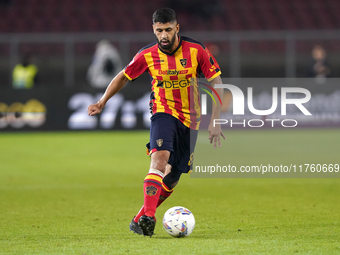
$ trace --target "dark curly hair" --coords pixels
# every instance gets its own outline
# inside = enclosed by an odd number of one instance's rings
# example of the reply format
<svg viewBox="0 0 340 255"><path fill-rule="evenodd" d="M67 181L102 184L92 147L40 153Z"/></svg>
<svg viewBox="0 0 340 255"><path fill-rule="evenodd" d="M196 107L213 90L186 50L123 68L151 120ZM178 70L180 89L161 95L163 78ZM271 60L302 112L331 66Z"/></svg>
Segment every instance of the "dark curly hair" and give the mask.
<svg viewBox="0 0 340 255"><path fill-rule="evenodd" d="M163 8L155 11L152 18L153 18L153 23L157 23L158 22L163 24L168 23L176 22L177 20L176 18L176 14L174 10L169 8Z"/></svg>

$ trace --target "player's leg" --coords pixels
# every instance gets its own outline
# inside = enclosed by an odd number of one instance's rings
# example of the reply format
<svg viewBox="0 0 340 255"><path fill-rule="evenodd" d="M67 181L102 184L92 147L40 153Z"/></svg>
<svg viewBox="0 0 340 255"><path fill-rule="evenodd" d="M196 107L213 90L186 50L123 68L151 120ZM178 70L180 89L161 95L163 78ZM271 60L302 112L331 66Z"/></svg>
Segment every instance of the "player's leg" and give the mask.
<svg viewBox="0 0 340 255"><path fill-rule="evenodd" d="M174 187L176 186L179 180L181 173L171 171L171 165L167 164L166 169L165 176L162 181L162 186L160 190L160 193L159 198L157 203L157 207L159 207L173 192ZM138 222L140 218L144 215L145 215L144 204L138 213L131 222L130 225L130 230L141 235L143 234L143 230L139 227Z"/></svg>
<svg viewBox="0 0 340 255"><path fill-rule="evenodd" d="M143 230L139 227L138 222L141 216L145 215L145 208L144 203L143 205L138 213L132 220L130 224L130 230L138 234L143 235ZM168 188L165 188L163 183L162 181L162 186L160 190L160 195L158 199L157 206L155 207L158 207L165 199L171 195L172 191L173 190L168 190ZM168 164L167 163L165 170L165 178L171 171L171 166ZM145 182L144 185L145 187Z"/></svg>
<svg viewBox="0 0 340 255"><path fill-rule="evenodd" d="M151 156L151 161L150 168L149 172L144 180L144 215L151 217L155 216L156 209L159 197L161 192L163 179L165 173L168 160L170 155L170 151L155 151Z"/></svg>
<svg viewBox="0 0 340 255"><path fill-rule="evenodd" d="M151 237L154 233L154 230L156 222L155 215L158 201L161 193L162 187L162 180L163 180L166 167L170 154L170 152L168 151L163 150L152 153L151 157L151 161L150 168L149 172L144 180L144 215L141 216L138 221L138 224L142 230L143 234Z"/></svg>
<svg viewBox="0 0 340 255"><path fill-rule="evenodd" d="M161 192L157 205L158 208L171 194L172 194L175 187L178 184L181 173L172 171L164 177L163 180Z"/></svg>
<svg viewBox="0 0 340 255"><path fill-rule="evenodd" d="M162 113L157 113L151 117L150 138L151 163L149 172L144 180L144 215L141 216L138 221L138 225L142 228L144 235L152 236L155 225L155 214L162 187L162 183L166 170L170 155L173 150L173 146L174 136L176 132L176 123L177 119L168 114Z"/></svg>
<svg viewBox="0 0 340 255"><path fill-rule="evenodd" d="M164 183L162 182L161 194L158 200L157 207L167 198L172 194L173 188L173 187L169 190L168 186L164 187ZM134 224L132 221L130 225L135 225L137 224L140 217L145 214L144 207L144 205L143 205L137 214L133 219L133 221L136 223ZM169 164L167 164L163 180L171 171L171 165ZM133 232L137 233L136 231ZM138 232L140 232L139 230Z"/></svg>
<svg viewBox="0 0 340 255"><path fill-rule="evenodd" d="M188 173L192 169L193 153L196 144L197 136L197 130L191 130L183 125L179 120L176 120L177 127L176 132L174 139L173 151L170 156L169 163L171 163L167 165L167 169L165 177L163 178L162 185L161 193L158 202L157 207L161 205L164 201L166 199L172 194L174 187L178 184L180 177L182 173Z"/></svg>
<svg viewBox="0 0 340 255"><path fill-rule="evenodd" d="M182 173L189 173L192 168L193 158L193 154L196 143L197 137L197 130L191 130L178 121L177 123L178 127L176 135L174 141L174 150L170 157L169 162L172 165L171 170L163 179L162 189L159 201L158 206L168 197L172 194L174 188L178 183L180 179Z"/></svg>
<svg viewBox="0 0 340 255"><path fill-rule="evenodd" d="M160 114L157 119L161 121L163 128L161 129L163 133L160 137L164 137L167 139L159 139L155 140L160 129L158 128L151 129L150 141L151 143L150 148L152 152L157 152L155 155L160 155L158 152L161 152L160 147L172 152L169 160L167 161L173 166L169 174L170 167L169 164L166 164L164 174L166 175L162 180L160 191L158 195L158 191L152 196L148 196L146 193L146 189L144 186L144 193L145 201L144 205L139 212L132 223L135 225L139 217L139 226L141 226L142 230L141 232L145 235L152 236L155 225L155 217L146 215L146 204L153 200L149 205L149 214L154 215L157 206L158 206L168 197L172 194L173 189L177 184L182 173L187 173L191 169L192 163L192 157L197 137L197 131L194 130L191 136L189 128L185 127L180 121L169 115L164 114ZM152 158L150 169L157 169L158 168L162 170L164 165L164 159L157 157ZM155 208L155 200L149 198L154 196L159 198ZM146 180L152 184L157 184L151 180L147 176ZM157 175L161 175L159 171ZM155 188L147 188L151 190ZM156 130L153 133L152 130ZM157 176L154 178L158 179ZM156 125L151 125L155 127Z"/></svg>
<svg viewBox="0 0 340 255"><path fill-rule="evenodd" d="M172 152L168 154L170 157L166 166L166 175L163 179L161 185L160 195L157 194L158 200L157 207L167 198L172 194L174 188L177 184L179 180L182 173L187 173L192 169L193 152L196 144L197 136L197 130L191 130L178 120L171 116L168 117L174 121L170 123L176 127L171 127L171 131L175 131L172 136L173 142L171 148ZM137 218L144 214L153 217L155 210L154 203L152 203L152 212L148 211L144 203L144 208L142 208L137 216ZM152 162L158 163L152 160L151 164L151 168L157 168L158 166L152 166ZM145 201L149 197L145 196ZM162 165L164 165L164 160Z"/></svg>

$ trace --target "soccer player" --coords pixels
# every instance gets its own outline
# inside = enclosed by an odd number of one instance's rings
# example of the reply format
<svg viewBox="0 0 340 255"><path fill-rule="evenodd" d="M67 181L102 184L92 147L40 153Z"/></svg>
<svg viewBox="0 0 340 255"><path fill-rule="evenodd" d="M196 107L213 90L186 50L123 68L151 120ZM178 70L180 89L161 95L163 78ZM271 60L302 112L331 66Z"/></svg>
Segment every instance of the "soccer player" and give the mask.
<svg viewBox="0 0 340 255"><path fill-rule="evenodd" d="M153 12L153 31L156 36L157 41L141 49L132 60L110 83L101 99L95 104L88 106L88 114L92 116L101 112L107 101L123 87L128 80L133 81L143 73L148 72L151 77L152 88L150 105L152 113L151 121L149 151L151 158L150 169L144 181L144 204L137 215L133 219L130 224L130 230L141 235L153 236L156 222L155 215L156 209L166 198L170 196L182 173L188 173L192 167L193 151L196 141L201 116L200 109L198 88L191 84L192 78L198 78L201 72L212 85L222 84L220 76L221 72L218 64L207 48L201 43L190 38L178 35L179 29L175 12L167 7ZM213 126L213 120L219 118L221 106L213 104L211 122L208 129L210 142L216 149L216 144L220 145L220 136L225 138L219 125ZM215 89L222 97L223 89Z"/></svg>

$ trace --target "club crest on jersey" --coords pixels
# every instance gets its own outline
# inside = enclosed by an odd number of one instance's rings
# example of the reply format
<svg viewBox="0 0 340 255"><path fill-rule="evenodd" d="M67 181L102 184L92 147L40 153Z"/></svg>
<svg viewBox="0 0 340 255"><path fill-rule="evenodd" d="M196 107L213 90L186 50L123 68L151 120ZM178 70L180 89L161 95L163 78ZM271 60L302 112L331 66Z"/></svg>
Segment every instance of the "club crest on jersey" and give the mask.
<svg viewBox="0 0 340 255"><path fill-rule="evenodd" d="M163 139L157 139L156 142L159 148L160 147L161 147L163 143Z"/></svg>
<svg viewBox="0 0 340 255"><path fill-rule="evenodd" d="M156 194L158 190L155 186L147 186L145 190L147 195L149 196L153 196L156 195Z"/></svg>
<svg viewBox="0 0 340 255"><path fill-rule="evenodd" d="M187 59L186 58L184 59L180 59L180 61L181 65L185 68L187 64Z"/></svg>

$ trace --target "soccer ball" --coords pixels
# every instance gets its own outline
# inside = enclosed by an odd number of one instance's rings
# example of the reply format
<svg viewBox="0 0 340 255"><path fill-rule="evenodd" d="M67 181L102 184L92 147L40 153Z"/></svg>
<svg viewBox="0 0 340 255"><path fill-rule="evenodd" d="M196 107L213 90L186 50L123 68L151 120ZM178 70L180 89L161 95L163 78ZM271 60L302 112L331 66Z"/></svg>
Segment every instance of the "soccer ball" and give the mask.
<svg viewBox="0 0 340 255"><path fill-rule="evenodd" d="M163 220L163 225L166 232L170 235L176 237L183 237L187 236L191 234L195 226L195 219L191 211L184 207L180 206L176 206L167 210L164 215Z"/></svg>

